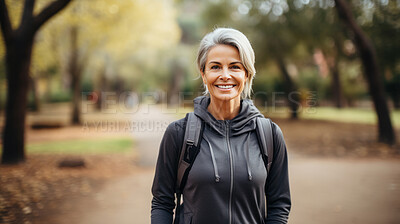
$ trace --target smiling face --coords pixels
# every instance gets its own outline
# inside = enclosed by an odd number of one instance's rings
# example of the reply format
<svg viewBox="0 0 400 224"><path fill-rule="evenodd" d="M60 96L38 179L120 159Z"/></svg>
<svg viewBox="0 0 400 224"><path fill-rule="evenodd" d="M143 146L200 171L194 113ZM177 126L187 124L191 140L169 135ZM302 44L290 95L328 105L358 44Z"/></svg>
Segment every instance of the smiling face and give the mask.
<svg viewBox="0 0 400 224"><path fill-rule="evenodd" d="M220 45L213 46L208 53L206 62L204 72L201 71L203 81L206 85L211 96L211 101L225 101L236 100L240 101L240 94L242 93L245 83L247 79L247 73L240 59L239 51L235 47L228 45Z"/></svg>

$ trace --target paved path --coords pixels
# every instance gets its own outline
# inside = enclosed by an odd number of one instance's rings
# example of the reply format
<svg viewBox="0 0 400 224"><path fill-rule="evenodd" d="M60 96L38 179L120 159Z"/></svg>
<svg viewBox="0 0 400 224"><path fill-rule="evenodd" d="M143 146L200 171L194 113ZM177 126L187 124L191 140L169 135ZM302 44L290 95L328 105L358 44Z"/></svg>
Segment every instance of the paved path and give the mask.
<svg viewBox="0 0 400 224"><path fill-rule="evenodd" d="M345 159L307 158L293 156L290 161L290 175L292 199L293 208L290 217L290 224L316 223L331 224L341 223L352 224L391 224L400 223L400 164L398 160Z"/></svg>
<svg viewBox="0 0 400 224"><path fill-rule="evenodd" d="M135 140L135 150L139 151L140 157L139 164L140 166L150 168L148 167L154 168L154 167L158 154L159 145L165 130L170 123L178 118L175 114L173 109L167 109L166 106L145 105L140 108L138 112L133 115L133 122L137 124L137 128L134 130L133 136Z"/></svg>
<svg viewBox="0 0 400 224"><path fill-rule="evenodd" d="M109 183L97 194L96 203L91 203L88 211L78 216L82 217L76 222L79 224L109 224L113 223L120 224L133 224L150 223L151 187L154 174L154 168L158 154L159 145L162 138L163 134L169 123L178 119L175 114L174 110L166 108L165 106L143 105L137 113L133 114L132 121L136 124L133 135L135 142L135 149L139 152L140 158L138 162L141 168L136 174Z"/></svg>
<svg viewBox="0 0 400 224"><path fill-rule="evenodd" d="M400 164L398 160L358 159L340 159L310 158L290 153L290 175L293 207L290 218L290 223L299 224L322 223L326 224L335 223L373 224L378 223L388 224L400 223ZM112 223L125 224L131 223L140 224L150 223L150 207L151 195L150 190L154 173L154 166L158 151L158 146L164 130L169 122L176 119L173 115L164 113L155 107L151 107L148 113L142 113L134 117L136 121L146 124L143 129L134 133L137 148L141 156L140 164L142 168L136 174L110 182L96 196L91 202L83 202L76 208L81 208L69 214L69 219L61 223L96 224L108 224ZM154 129L152 125L156 123L159 128Z"/></svg>

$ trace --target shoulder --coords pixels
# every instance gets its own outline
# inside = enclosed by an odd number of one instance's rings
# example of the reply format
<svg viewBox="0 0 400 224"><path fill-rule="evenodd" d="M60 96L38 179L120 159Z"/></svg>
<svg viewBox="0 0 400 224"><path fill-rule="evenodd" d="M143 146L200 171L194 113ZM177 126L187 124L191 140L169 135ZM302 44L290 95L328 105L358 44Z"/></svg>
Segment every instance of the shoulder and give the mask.
<svg viewBox="0 0 400 224"><path fill-rule="evenodd" d="M283 136L282 130L281 129L278 124L273 121L272 119L268 118L264 118L266 117L262 118L261 119L265 121L268 120L270 120L272 133L273 133L275 139L275 135L279 136Z"/></svg>
<svg viewBox="0 0 400 224"><path fill-rule="evenodd" d="M186 123L186 117L172 122L168 125L165 131L164 136L166 138L172 140L172 139L178 143L183 141L185 131Z"/></svg>
<svg viewBox="0 0 400 224"><path fill-rule="evenodd" d="M186 118L183 118L172 122L167 126L166 133L175 133L179 132L178 133L185 130L186 124Z"/></svg>
<svg viewBox="0 0 400 224"><path fill-rule="evenodd" d="M273 132L275 135L283 136L283 133L281 129L278 124L274 122L271 120L271 124Z"/></svg>
<svg viewBox="0 0 400 224"><path fill-rule="evenodd" d="M186 122L184 118L183 119L177 120L170 123L167 127L164 133L160 146L160 150L168 154L169 155L179 155L179 151L183 142L184 135L185 131L185 124ZM176 153L171 153L174 152Z"/></svg>
<svg viewBox="0 0 400 224"><path fill-rule="evenodd" d="M281 129L278 124L277 124L271 120L271 124L272 128L273 138L275 147L274 148L278 147L279 148L283 146L285 146L285 142L283 133Z"/></svg>

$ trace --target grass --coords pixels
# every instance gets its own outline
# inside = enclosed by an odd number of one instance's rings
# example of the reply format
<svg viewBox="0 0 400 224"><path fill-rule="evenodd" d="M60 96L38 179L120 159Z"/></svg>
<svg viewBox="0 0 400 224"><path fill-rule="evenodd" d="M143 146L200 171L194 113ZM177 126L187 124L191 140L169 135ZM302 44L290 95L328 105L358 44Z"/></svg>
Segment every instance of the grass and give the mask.
<svg viewBox="0 0 400 224"><path fill-rule="evenodd" d="M85 154L110 153L118 153L129 152L133 147L133 140L130 138L112 138L110 139L96 139L74 140L54 141L48 142L36 143L32 143L27 145L27 153L46 153Z"/></svg>
<svg viewBox="0 0 400 224"><path fill-rule="evenodd" d="M371 124L376 124L377 122L376 112L372 109L358 108L346 108L338 109L334 107L313 107L311 108L304 108L300 109L299 115L301 119L306 119L327 120L332 121L352 123ZM267 108L257 107L260 111L262 113L268 117L283 118L290 118L289 108L285 107L281 107ZM400 110L391 110L391 117L392 123L395 127L400 128ZM181 118L185 116L185 113L193 111L193 108L180 108L180 113L177 114L176 118Z"/></svg>
<svg viewBox="0 0 400 224"><path fill-rule="evenodd" d="M377 118L374 110L370 109L356 108L347 108L339 109L332 107L317 107L313 108L305 108L300 111L300 117L304 119L309 119L328 120L341 122L356 123L372 124L376 124ZM289 117L289 113L288 108L274 108L269 110L265 110L265 115L273 117ZM400 128L400 110L393 110L391 113L392 124L396 127Z"/></svg>

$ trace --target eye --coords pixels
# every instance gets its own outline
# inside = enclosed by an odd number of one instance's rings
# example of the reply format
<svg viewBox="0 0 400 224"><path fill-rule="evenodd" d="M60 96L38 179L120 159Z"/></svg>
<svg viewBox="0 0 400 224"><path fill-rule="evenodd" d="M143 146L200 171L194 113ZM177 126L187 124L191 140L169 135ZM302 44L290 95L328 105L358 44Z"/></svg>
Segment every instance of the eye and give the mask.
<svg viewBox="0 0 400 224"><path fill-rule="evenodd" d="M211 69L215 70L213 69L219 69L219 66L217 65L212 65L214 66L211 66Z"/></svg>
<svg viewBox="0 0 400 224"><path fill-rule="evenodd" d="M241 67L237 65L233 65L232 64L231 69L241 69Z"/></svg>

